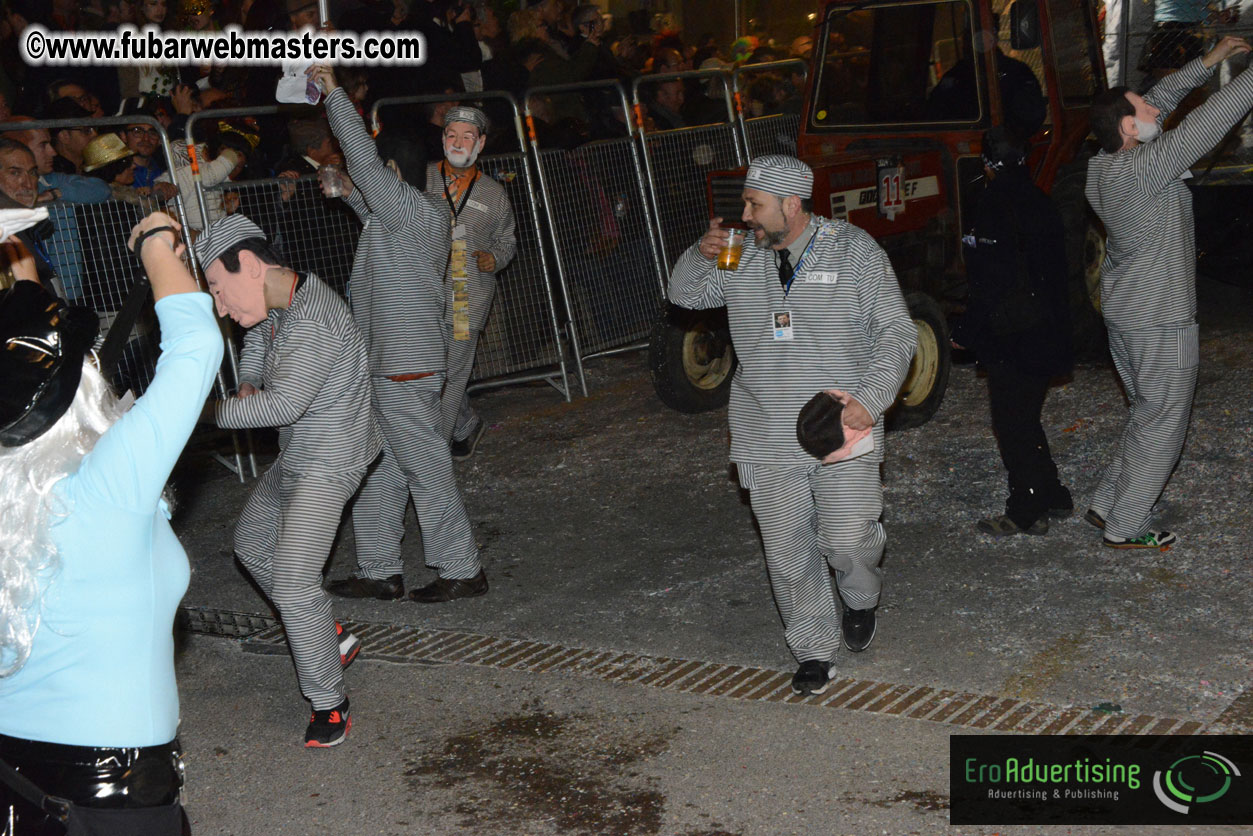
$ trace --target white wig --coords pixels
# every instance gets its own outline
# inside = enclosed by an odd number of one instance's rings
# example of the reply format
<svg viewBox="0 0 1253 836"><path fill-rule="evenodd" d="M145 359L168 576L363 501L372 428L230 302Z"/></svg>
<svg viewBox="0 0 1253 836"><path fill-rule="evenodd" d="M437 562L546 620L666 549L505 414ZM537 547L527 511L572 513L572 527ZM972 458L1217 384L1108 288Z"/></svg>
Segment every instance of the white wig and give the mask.
<svg viewBox="0 0 1253 836"><path fill-rule="evenodd" d="M121 409L107 382L89 361L84 361L80 385L70 407L46 433L19 447L0 447L0 506L5 509L6 523L0 530L0 677L10 676L22 668L30 654L33 637L40 623L42 592L59 565L58 554L50 535L50 528L71 512L54 494L55 483L76 471L82 460L108 428L120 417Z"/></svg>

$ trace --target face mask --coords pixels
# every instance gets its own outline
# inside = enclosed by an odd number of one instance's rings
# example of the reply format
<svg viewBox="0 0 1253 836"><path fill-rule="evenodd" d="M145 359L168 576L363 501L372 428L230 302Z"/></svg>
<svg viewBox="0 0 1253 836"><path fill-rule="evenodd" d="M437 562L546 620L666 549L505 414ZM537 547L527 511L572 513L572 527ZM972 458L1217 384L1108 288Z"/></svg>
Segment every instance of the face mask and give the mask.
<svg viewBox="0 0 1253 836"><path fill-rule="evenodd" d="M465 168L475 164L481 150L483 144L482 140L476 142L474 148L468 152L446 148L445 152L447 160L455 166L459 168Z"/></svg>
<svg viewBox="0 0 1253 836"><path fill-rule="evenodd" d="M1156 121L1152 122L1146 122L1136 119L1135 123L1137 127L1138 135L1138 140L1142 143L1147 143L1157 138L1160 134L1160 129Z"/></svg>

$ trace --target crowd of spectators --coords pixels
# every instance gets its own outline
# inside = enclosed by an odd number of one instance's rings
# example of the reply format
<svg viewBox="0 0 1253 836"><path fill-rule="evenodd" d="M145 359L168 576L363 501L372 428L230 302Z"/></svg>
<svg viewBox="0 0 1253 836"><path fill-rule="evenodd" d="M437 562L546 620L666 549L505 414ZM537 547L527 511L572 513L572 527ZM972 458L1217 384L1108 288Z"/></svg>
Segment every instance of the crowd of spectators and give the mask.
<svg viewBox="0 0 1253 836"><path fill-rule="evenodd" d="M344 255L326 256L335 218L315 230L296 208L320 197L309 176L320 166L343 161L324 118L197 117L194 148L187 148L188 118L202 111L274 104L279 68L221 65L29 66L20 58L19 36L30 23L61 31L95 32L129 24L169 31L214 31L233 24L247 31L294 31L319 24L317 0L4 0L0 26L0 123L10 126L0 139L0 206L50 206L49 222L24 234L25 256L34 260L48 288L68 300L97 308L106 329L135 273L121 234L151 210L171 211L179 194L192 195L191 159L196 158L206 194L204 216L197 200L185 200L189 236L235 210L272 219L272 230L304 269L314 269L336 284L348 277ZM419 94L461 95L482 105L495 124L510 125L513 113L503 98L473 98L481 90L505 90L530 107L541 147L570 149L591 140L624 136L627 114L613 89L525 96L529 89L597 80L618 81L628 93L638 77L647 131L659 131L728 120L721 77L647 80L653 76L808 56L808 37L780 47L763 37L747 37L721 47L710 34L693 37L677 30L668 18L642 12L613 20L594 5L565 0L539 0L505 16L494 0L344 0L332 3L332 28L342 31L422 31L429 57L422 67L340 67L342 83L363 119L378 98ZM443 114L454 102L424 105L419 118L381 113L393 157L409 159L415 172L443 156ZM801 75L778 71L755 73L743 99L749 116L799 109ZM230 187L230 180L306 179L261 193ZM486 154L516 151L512 130L491 131ZM13 128L36 118L79 123L50 131ZM128 116L136 122L95 127L95 119ZM163 126L172 143L168 157L152 120Z"/></svg>

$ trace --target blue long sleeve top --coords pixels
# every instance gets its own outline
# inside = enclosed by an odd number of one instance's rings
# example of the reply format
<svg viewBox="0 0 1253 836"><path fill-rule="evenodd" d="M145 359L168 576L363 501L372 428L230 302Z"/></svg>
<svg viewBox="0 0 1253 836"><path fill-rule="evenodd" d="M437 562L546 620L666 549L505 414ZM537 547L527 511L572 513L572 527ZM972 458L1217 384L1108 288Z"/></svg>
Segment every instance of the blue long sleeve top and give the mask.
<svg viewBox="0 0 1253 836"><path fill-rule="evenodd" d="M150 746L169 742L176 734L179 712L173 660L173 619L191 575L187 556L171 529L161 492L195 424L222 358L223 346L207 294L197 292L167 296L155 304L163 338L155 378L143 396L98 441L75 472L57 483L53 491L64 513L52 520L51 537L58 550L59 568L41 580L41 618L27 663L16 673L0 681L0 734L60 744L108 747Z"/></svg>

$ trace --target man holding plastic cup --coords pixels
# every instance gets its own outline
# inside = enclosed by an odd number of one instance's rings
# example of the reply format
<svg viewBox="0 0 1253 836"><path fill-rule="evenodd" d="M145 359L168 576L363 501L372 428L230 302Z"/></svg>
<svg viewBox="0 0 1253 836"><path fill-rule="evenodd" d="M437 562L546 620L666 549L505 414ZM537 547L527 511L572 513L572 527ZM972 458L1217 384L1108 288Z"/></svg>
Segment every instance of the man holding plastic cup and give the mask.
<svg viewBox="0 0 1253 836"><path fill-rule="evenodd" d="M892 405L909 366L917 335L887 256L868 234L844 221L821 218L812 213L813 172L805 163L787 155L758 156L746 176L742 219L751 233L753 246L745 246L735 270L719 269L720 254L735 240L715 217L704 236L681 256L669 280L669 298L677 305L696 309L726 306L739 365L732 383L729 413L732 458L760 526L771 585L785 628L785 640L800 665L791 684L797 694L819 694L827 689L840 641L853 652L863 651L874 638L882 575L878 566L887 539L880 518L882 511L883 412ZM829 391L843 403L843 423L851 439L871 430L874 446L866 452L837 451L820 461L804 451L797 438L797 417L805 403L821 391ZM827 566L834 570L845 612L839 617Z"/></svg>

